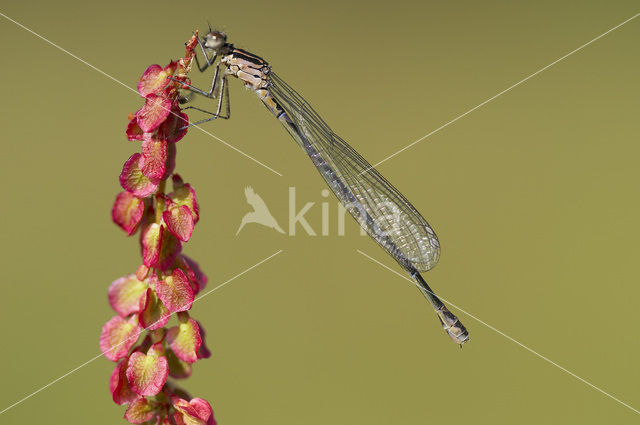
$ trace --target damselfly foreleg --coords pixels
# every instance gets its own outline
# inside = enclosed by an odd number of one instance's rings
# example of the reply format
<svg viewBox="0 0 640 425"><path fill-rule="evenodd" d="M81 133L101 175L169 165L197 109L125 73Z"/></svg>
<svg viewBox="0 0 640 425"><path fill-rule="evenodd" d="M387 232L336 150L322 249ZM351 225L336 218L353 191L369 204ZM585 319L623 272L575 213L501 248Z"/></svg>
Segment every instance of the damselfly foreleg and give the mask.
<svg viewBox="0 0 640 425"><path fill-rule="evenodd" d="M211 115L211 117L206 119L191 123L183 128L200 124L211 121L218 118L226 119L230 119L230 104L228 86L228 82L226 76L222 76L220 83L220 91L217 96L218 100L216 112L212 112L193 106L188 106L182 110L193 109ZM224 106L224 114L222 112Z"/></svg>
<svg viewBox="0 0 640 425"><path fill-rule="evenodd" d="M200 38L197 38L198 44L207 63L201 66L198 57L196 53L195 57L196 63L200 72L203 72L208 68L213 65L216 59L217 55L217 51L213 51L211 57L208 56L206 52L205 47Z"/></svg>
<svg viewBox="0 0 640 425"><path fill-rule="evenodd" d="M170 77L171 80L178 82L182 84L182 88L199 94L208 98L216 99L218 97L213 93L216 91L216 87L220 79L224 79L224 77L220 75L220 64L216 65L216 70L213 77L210 90L207 92L192 85L184 81L180 81L173 77Z"/></svg>

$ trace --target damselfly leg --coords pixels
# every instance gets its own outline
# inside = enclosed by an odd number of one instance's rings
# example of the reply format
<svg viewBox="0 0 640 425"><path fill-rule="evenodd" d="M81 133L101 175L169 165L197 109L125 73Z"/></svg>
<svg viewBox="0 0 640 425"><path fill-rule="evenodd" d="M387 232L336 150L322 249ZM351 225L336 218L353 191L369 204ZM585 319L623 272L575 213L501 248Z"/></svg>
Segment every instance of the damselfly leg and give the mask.
<svg viewBox="0 0 640 425"><path fill-rule="evenodd" d="M207 63L201 66L198 57L196 53L195 57L196 63L200 72L204 72L208 68L213 65L217 57L218 53L215 49L212 53L210 58L208 55L205 46L200 38L197 38L197 41L206 62Z"/></svg>
<svg viewBox="0 0 640 425"><path fill-rule="evenodd" d="M220 65L218 64L215 71L211 84L210 90L208 92L198 88L188 83L179 81L173 77L170 77L171 80L179 82L184 86L184 88L199 94L208 98L216 99L217 97L215 93L218 83L220 79Z"/></svg>
<svg viewBox="0 0 640 425"><path fill-rule="evenodd" d="M206 63L201 66L197 53L195 56L196 63L200 72L203 72L215 64L218 55L218 51L217 47L226 40L226 36L222 33L218 33L220 40L214 39L212 46L205 44L199 37L197 40L200 49ZM215 66L215 72L213 76L210 88L208 92L190 85L191 84L184 84L189 90L209 98L216 98L215 91L219 81L220 69L220 63L218 62ZM211 56L209 57L207 50L211 51ZM220 89L220 93L224 92Z"/></svg>
<svg viewBox="0 0 640 425"><path fill-rule="evenodd" d="M208 122L218 118L228 119L230 116L230 105L227 79L225 73L220 71L220 64L215 64L215 70L209 91L205 91L185 82L181 82L183 88L191 93L196 93L205 97L218 100L216 112L212 112L193 106L188 106L182 110L193 109L210 115L210 117L190 124L184 128ZM214 51L211 58L207 55L205 48L200 39L197 39L206 61L205 65L201 67L196 54L196 60L199 69L202 73L211 66L213 66L217 53ZM191 97L182 96L181 103L185 103L191 100ZM177 81L172 76L172 80Z"/></svg>
<svg viewBox="0 0 640 425"><path fill-rule="evenodd" d="M184 107L183 110L192 109L211 115L211 117L192 123L185 127L185 128L190 126L197 125L211 121L218 118L229 119L230 115L230 105L228 87L228 82L226 76L220 76L220 89L216 96L211 96L218 99L216 112L212 112L193 106ZM188 89L192 89L190 85ZM224 114L222 111L224 107Z"/></svg>

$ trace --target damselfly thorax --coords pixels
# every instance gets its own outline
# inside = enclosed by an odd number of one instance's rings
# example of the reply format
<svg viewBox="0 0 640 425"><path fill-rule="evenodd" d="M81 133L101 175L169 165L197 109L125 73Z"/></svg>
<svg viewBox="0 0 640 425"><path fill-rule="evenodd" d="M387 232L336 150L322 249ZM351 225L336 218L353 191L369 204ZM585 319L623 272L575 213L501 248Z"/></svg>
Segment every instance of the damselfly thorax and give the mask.
<svg viewBox="0 0 640 425"><path fill-rule="evenodd" d="M269 64L263 59L242 49L234 48L231 52L223 57L221 61L227 68L224 74L232 75L245 82L246 86L254 90L267 88L269 84L268 76L271 71Z"/></svg>
<svg viewBox="0 0 640 425"><path fill-rule="evenodd" d="M271 67L265 60L256 55L241 49L233 48L232 52L222 58L221 61L226 67L225 74L233 76L244 82L246 87L252 89L258 97L279 120L284 112L277 102L269 92Z"/></svg>

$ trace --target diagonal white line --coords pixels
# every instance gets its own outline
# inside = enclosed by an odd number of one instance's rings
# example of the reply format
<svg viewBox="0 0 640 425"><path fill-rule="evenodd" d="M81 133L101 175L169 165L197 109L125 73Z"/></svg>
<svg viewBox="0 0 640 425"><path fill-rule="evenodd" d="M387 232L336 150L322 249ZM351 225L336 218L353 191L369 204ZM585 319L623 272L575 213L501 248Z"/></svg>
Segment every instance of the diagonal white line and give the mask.
<svg viewBox="0 0 640 425"><path fill-rule="evenodd" d="M0 415L30 398L80 369L101 357L103 357L105 353L101 353L52 381L35 391L0 411ZM280 250L241 272L219 285L194 299L193 303L201 299L231 282L241 276L281 253L284 250ZM112 351L129 340L125 340L114 346L108 351ZM141 332L151 327L163 319L162 318L141 331ZM140 336L137 334L136 339Z"/></svg>
<svg viewBox="0 0 640 425"><path fill-rule="evenodd" d="M279 254L283 252L283 250L279 250L273 254L250 267L221 284L214 288L208 291L194 299L194 303L199 300L210 294L216 290L226 285L237 278L250 271L267 261Z"/></svg>
<svg viewBox="0 0 640 425"><path fill-rule="evenodd" d="M1 16L44 41L54 47L70 56L86 65L99 73L131 91L138 94L137 90L127 85L121 81L91 64L74 54L20 23L0 12L0 16ZM249 159L253 161L272 172L280 176L284 176L281 173L268 166L222 139L206 130L198 125L191 125L194 127Z"/></svg>
<svg viewBox="0 0 640 425"><path fill-rule="evenodd" d="M636 413L640 415L640 411L586 380L541 354L494 327L470 313L443 298L439 296L438 297L443 301L490 329L514 343L525 349L536 356L549 363L570 375L592 388L603 394ZM356 250L357 252L383 267L412 283L422 290L416 282L363 252L359 250Z"/></svg>
<svg viewBox="0 0 640 425"><path fill-rule="evenodd" d="M441 126L411 143L380 161L374 164L359 174L365 173L372 168L376 167L436 133L476 110L539 74L561 61L579 51L603 37L619 28L639 16L640 16L640 12L631 17L605 32L601 34L584 44L575 49L535 72L493 96Z"/></svg>

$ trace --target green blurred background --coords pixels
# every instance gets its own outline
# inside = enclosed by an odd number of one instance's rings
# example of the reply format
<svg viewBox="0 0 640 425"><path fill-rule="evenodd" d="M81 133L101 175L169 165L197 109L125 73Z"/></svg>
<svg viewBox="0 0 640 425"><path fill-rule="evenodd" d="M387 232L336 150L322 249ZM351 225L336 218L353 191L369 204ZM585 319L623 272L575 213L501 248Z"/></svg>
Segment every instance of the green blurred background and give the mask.
<svg viewBox="0 0 640 425"><path fill-rule="evenodd" d="M400 272L400 268L348 219L346 236L336 236L336 200L330 197L330 236L308 236L299 226L295 238L252 223L235 235L243 215L250 210L242 190L250 185L261 195L284 229L287 225L289 187L296 187L298 210L305 202L316 202L306 217L319 234L323 183L309 160L259 101L236 80L231 81L232 120L210 123L205 129L283 174L276 175L200 131L191 131L178 145L178 172L197 189L202 218L184 252L200 262L213 288L281 249L282 253L194 304L192 312L205 328L213 357L196 364L193 376L181 386L212 403L219 424L423 424L430 423L565 424L638 423L638 415L452 307L469 329L472 340L461 350L447 339L429 305L409 283L356 252L360 250ZM424 276L441 296L639 410L638 263L640 152L638 18L378 167L410 199L434 227L444 248L439 266ZM206 30L206 20L228 33L230 41L268 59L276 72L306 97L327 122L373 164L637 13L636 1L440 2L266 2L226 2L4 2L0 11L133 88L146 66L179 58L193 29ZM98 354L99 329L112 315L106 296L110 281L135 270L140 261L136 238L127 238L109 219L122 164L140 145L123 137L128 115L142 105L137 95L5 19L0 17L3 92L1 176L3 181L0 376L0 411ZM125 409L112 403L107 383L114 364L101 357L1 415L1 424L119 424ZM196 82L205 86L207 77L193 74Z"/></svg>

